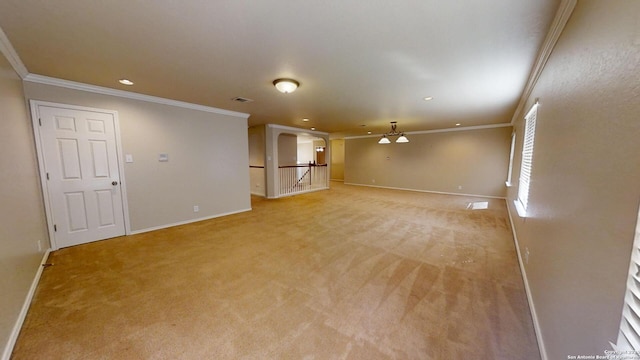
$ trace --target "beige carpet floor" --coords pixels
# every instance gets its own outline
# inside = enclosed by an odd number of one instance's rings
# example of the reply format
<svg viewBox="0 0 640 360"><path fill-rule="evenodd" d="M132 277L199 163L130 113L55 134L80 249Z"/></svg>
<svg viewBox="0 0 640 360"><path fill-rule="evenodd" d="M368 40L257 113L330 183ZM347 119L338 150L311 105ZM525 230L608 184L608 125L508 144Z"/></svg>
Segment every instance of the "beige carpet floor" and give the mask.
<svg viewBox="0 0 640 360"><path fill-rule="evenodd" d="M486 199L349 186L333 182L330 190L274 200L252 198L253 211L168 229L92 243L52 252L49 261L54 265L45 269L13 354L13 359L454 359L539 359L536 341L517 260L504 200ZM489 209L467 210L468 202L488 201Z"/></svg>

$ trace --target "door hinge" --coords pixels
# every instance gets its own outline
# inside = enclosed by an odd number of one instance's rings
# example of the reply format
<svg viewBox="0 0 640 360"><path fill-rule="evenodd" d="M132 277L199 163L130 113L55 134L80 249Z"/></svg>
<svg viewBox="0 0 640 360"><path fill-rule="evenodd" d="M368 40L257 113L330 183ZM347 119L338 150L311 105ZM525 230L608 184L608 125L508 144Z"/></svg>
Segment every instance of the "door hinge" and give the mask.
<svg viewBox="0 0 640 360"><path fill-rule="evenodd" d="M46 173L46 179L49 180L50 180L49 173Z"/></svg>
<svg viewBox="0 0 640 360"><path fill-rule="evenodd" d="M39 126L42 126L41 118L39 118Z"/></svg>
<svg viewBox="0 0 640 360"><path fill-rule="evenodd" d="M57 232L57 225L54 224L54 232Z"/></svg>

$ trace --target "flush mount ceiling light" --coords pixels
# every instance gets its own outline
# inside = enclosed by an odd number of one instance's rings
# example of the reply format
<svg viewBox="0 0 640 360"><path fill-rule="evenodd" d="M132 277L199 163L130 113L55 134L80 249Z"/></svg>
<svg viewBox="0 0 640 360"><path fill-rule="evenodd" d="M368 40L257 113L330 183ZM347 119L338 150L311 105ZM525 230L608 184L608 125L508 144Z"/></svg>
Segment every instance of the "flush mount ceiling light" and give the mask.
<svg viewBox="0 0 640 360"><path fill-rule="evenodd" d="M283 93L290 93L296 90L300 85L301 84L297 81L292 79L285 78L281 78L273 81L273 85L275 86L277 90Z"/></svg>
<svg viewBox="0 0 640 360"><path fill-rule="evenodd" d="M121 79L117 81L120 81L118 82L124 85L130 86L134 84L131 80L125 79Z"/></svg>
<svg viewBox="0 0 640 360"><path fill-rule="evenodd" d="M391 143L389 137L394 136L400 136L396 139L395 143L408 143L409 141L407 137L405 136L403 132L398 132L396 129L396 122L391 122L391 131L387 133L382 135L378 142L380 144L387 144Z"/></svg>

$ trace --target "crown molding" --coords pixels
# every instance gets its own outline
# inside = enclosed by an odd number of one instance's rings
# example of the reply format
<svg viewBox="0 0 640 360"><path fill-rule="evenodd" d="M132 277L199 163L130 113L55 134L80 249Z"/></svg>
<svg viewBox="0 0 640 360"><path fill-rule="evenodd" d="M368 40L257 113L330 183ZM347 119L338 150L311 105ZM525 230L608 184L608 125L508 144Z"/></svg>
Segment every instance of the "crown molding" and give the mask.
<svg viewBox="0 0 640 360"><path fill-rule="evenodd" d="M206 112L243 118L247 120L250 114L238 112L201 105L169 99L126 91L59 79L51 77L29 73L27 69L18 55L4 31L0 27L0 51L6 58L16 72L24 81L67 88L77 90L124 98L179 107Z"/></svg>
<svg viewBox="0 0 640 360"><path fill-rule="evenodd" d="M274 124L266 124L267 127L270 128L288 131L299 133L304 133L321 136L327 136L331 135L329 133L320 131L307 129L303 128L299 128L282 125Z"/></svg>
<svg viewBox="0 0 640 360"><path fill-rule="evenodd" d="M520 99L517 107L512 118L511 123L513 125L523 111L526 104L553 50L567 23L577 3L577 0L562 0L549 30L540 50Z"/></svg>
<svg viewBox="0 0 640 360"><path fill-rule="evenodd" d="M29 74L24 77L24 81L47 85L56 86L76 90L136 100L178 107L206 112L237 117L247 119L251 114L238 112L201 105L153 96L121 90L104 87L82 83L34 74Z"/></svg>
<svg viewBox="0 0 640 360"><path fill-rule="evenodd" d="M441 133L463 131L478 130L498 128L506 127L510 127L513 125L510 123L501 123L499 124L481 125L475 126L461 127L441 129L432 130L416 131L408 132L404 131L403 133L406 135L413 135L424 134ZM373 135L352 136L344 137L344 139L374 138L380 137L383 134L371 134Z"/></svg>
<svg viewBox="0 0 640 360"><path fill-rule="evenodd" d="M0 52L6 57L8 61L21 78L24 79L29 73L27 69L21 60L4 31L0 27Z"/></svg>

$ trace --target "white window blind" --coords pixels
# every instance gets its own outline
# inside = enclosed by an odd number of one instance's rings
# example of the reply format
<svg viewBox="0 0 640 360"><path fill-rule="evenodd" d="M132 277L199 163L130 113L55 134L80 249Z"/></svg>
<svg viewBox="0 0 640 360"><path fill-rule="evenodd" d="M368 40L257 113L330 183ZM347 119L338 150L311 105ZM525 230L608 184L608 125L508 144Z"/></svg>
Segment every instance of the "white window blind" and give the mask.
<svg viewBox="0 0 640 360"><path fill-rule="evenodd" d="M509 161L508 172L507 177L506 184L508 187L512 186L512 176L513 162L515 150L516 136L515 132L513 132L511 138L511 143Z"/></svg>
<svg viewBox="0 0 640 360"><path fill-rule="evenodd" d="M535 132L538 102L536 102L525 117L525 127L520 176L519 180L518 197L516 201L516 206L520 215L522 216L526 216L527 206L528 208L529 193L532 165L534 146Z"/></svg>
<svg viewBox="0 0 640 360"><path fill-rule="evenodd" d="M627 286L625 295L621 321L617 344L612 344L615 351L640 351L640 210L639 210L637 223L635 232L635 236L627 282Z"/></svg>

